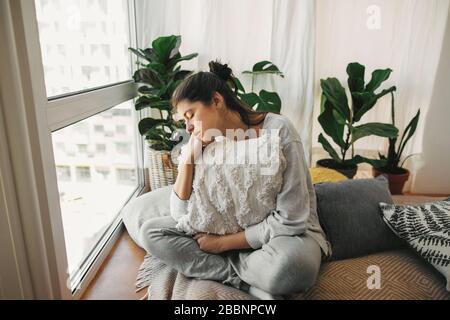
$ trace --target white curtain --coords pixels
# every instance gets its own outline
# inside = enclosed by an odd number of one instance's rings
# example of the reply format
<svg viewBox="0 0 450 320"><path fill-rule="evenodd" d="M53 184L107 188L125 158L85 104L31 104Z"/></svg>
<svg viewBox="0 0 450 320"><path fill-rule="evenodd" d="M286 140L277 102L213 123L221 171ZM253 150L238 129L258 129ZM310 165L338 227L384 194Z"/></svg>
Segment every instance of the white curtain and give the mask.
<svg viewBox="0 0 450 320"><path fill-rule="evenodd" d="M373 70L379 68L392 68L393 72L389 80L384 83L385 87L396 85L396 124L402 131L420 107L421 119L416 133L407 146L404 155L422 153L424 130L442 45L450 0L245 0L137 0L137 15L139 47L148 47L152 40L161 35L178 34L182 36L181 53L186 54L194 52L200 53L198 59L183 63L183 67L195 70L207 70L208 61L218 58L224 63L228 63L247 88L250 89L250 79L240 72L250 69L256 61L269 60L276 64L287 76L283 79L274 76L257 81L255 90L263 89L278 91L283 101L282 114L289 116L302 137L307 159L311 159L312 147L320 147L316 140L321 129L317 121L320 108L320 78L337 77L346 86L346 67L349 62L358 61L366 66L366 81L368 81ZM390 122L390 97L386 96L379 101L378 105L365 115L361 123L370 122ZM369 150L374 153L386 150L388 140L375 137L367 137L357 142L355 147L362 152ZM424 157L416 156L406 162L406 166L414 172L420 169ZM415 181L413 176L408 183Z"/></svg>
<svg viewBox="0 0 450 320"><path fill-rule="evenodd" d="M207 71L209 61L219 58L222 63L228 63L247 89L251 87L250 77L240 74L245 70L250 70L257 61L268 60L276 64L285 75L284 79L273 75L256 81L255 92L264 89L278 92L283 102L281 113L288 116L296 127L303 141L307 160L311 156L311 141L313 105L314 55L314 18L315 4L313 0L191 0L137 0L136 5L138 39L140 48L149 47L152 41L159 36L174 34L182 36L182 44L180 50L182 54L199 53L199 57L183 63L182 67L198 71Z"/></svg>
<svg viewBox="0 0 450 320"><path fill-rule="evenodd" d="M424 126L431 100L436 73L441 51L449 5L449 0L318 0L316 11L316 46L314 127L312 138L314 147L318 146L317 137L322 130L317 120L320 109L320 80L329 77L337 77L346 88L346 67L349 62L357 61L366 66L366 81L370 80L371 72L378 68L390 68L394 70L390 78L383 86L397 85L396 102L396 125L402 132L420 107L421 118L415 135L405 149L404 155L419 153L423 151ZM370 122L390 122L390 96L385 96L363 119L361 123ZM368 137L356 142L356 149L386 150L388 140L374 137ZM405 163L410 169L416 170L421 161L420 157L413 157ZM413 176L409 183L415 180Z"/></svg>

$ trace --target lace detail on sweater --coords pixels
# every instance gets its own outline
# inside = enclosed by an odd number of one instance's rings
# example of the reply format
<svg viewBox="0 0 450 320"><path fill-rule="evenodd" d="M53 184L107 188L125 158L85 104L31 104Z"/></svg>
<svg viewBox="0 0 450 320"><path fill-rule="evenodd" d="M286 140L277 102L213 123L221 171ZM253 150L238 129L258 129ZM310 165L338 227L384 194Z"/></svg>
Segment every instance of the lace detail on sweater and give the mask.
<svg viewBox="0 0 450 320"><path fill-rule="evenodd" d="M180 218L177 225L178 229L190 234L198 232L204 232L216 234L226 234L239 232L251 225L261 222L276 208L276 201L277 195L281 190L286 163L277 135L271 134L264 134L258 138L248 140L234 141L226 139L210 144L205 150L203 155L204 163L196 164L194 174L192 193L187 206L188 213ZM250 161L249 150L254 150L251 145L258 150L258 159L256 163ZM235 162L220 163L217 159L225 155L225 160L231 153ZM263 170L268 167L276 169L269 174L263 174Z"/></svg>

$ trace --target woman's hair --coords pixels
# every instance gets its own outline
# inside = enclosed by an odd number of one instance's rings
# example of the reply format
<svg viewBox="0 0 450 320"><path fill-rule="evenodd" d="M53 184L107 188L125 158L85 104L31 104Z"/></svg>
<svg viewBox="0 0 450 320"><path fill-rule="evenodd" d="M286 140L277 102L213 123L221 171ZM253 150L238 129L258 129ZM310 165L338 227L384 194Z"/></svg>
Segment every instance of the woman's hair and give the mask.
<svg viewBox="0 0 450 320"><path fill-rule="evenodd" d="M260 115L264 115L268 112L260 112L254 110L237 96L238 87L232 71L227 64L223 65L217 61L211 61L209 64L210 72L199 72L188 77L175 89L171 100L172 106L176 109L177 104L184 100L191 102L201 102L206 106L211 105L214 93L217 92L223 96L227 108L231 110L239 113L243 122L248 125L256 125L262 122L265 118Z"/></svg>

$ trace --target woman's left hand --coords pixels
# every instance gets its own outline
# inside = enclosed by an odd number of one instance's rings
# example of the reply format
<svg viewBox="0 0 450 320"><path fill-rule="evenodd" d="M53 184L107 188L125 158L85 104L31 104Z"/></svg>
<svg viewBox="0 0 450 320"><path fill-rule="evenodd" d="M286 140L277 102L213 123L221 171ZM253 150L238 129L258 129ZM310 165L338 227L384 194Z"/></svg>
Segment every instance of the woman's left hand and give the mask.
<svg viewBox="0 0 450 320"><path fill-rule="evenodd" d="M215 235L203 233L198 233L193 236L193 237L197 242L201 250L209 253L218 254L223 252L227 250L226 249L224 245L224 237L219 235Z"/></svg>

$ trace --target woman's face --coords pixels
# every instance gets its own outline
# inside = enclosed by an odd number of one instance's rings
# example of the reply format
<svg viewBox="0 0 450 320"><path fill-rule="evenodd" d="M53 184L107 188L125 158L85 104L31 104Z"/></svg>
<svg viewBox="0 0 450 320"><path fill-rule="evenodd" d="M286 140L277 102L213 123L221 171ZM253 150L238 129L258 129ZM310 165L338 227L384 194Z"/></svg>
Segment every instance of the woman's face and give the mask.
<svg viewBox="0 0 450 320"><path fill-rule="evenodd" d="M177 118L186 120L186 130L191 134L197 135L202 140L205 145L212 142L212 138L215 134L211 135L212 131L208 131L211 134L207 134L207 130L212 129L216 129L220 130L220 126L222 117L220 116L223 109L223 97L222 100L220 94L216 93L210 106L206 106L201 102L190 102L186 100L180 101L177 105Z"/></svg>

